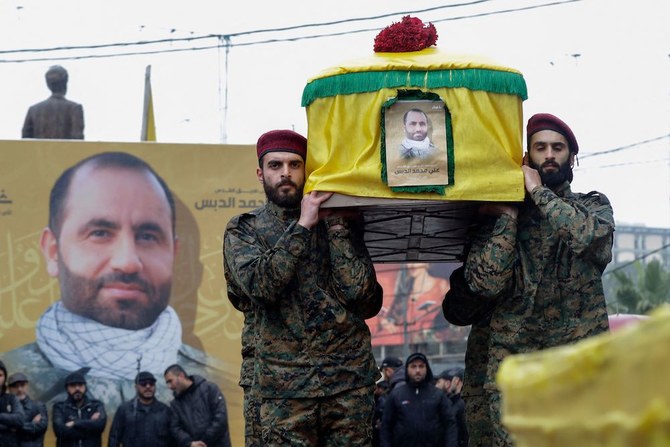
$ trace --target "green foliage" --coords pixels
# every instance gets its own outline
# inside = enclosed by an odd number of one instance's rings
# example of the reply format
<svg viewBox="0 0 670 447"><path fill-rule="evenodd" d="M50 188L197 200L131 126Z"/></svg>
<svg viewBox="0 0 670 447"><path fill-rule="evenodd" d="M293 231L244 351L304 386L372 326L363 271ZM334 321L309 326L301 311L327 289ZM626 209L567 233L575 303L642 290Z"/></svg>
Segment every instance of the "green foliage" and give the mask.
<svg viewBox="0 0 670 447"><path fill-rule="evenodd" d="M615 287L616 307L615 311L623 313L646 314L663 303L670 303L670 271L665 270L658 260L653 260L646 264L635 263L630 273L622 270L612 272L617 283Z"/></svg>

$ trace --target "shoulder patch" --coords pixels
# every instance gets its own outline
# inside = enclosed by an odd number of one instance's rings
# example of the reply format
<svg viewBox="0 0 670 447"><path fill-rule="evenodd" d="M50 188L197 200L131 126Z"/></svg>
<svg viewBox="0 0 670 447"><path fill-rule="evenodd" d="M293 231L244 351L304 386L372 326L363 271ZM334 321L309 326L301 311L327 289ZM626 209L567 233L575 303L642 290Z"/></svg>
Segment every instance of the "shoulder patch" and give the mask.
<svg viewBox="0 0 670 447"><path fill-rule="evenodd" d="M257 210L252 211L244 213L237 215L230 219L225 229L234 229L239 227L243 223L253 219L258 215Z"/></svg>

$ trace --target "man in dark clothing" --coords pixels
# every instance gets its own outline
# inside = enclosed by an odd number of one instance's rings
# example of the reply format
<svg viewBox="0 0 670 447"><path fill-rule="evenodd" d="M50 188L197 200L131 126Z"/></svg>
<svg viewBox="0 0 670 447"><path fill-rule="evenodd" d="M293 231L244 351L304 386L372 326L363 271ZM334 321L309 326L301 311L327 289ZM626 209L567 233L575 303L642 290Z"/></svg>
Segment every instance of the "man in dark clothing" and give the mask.
<svg viewBox="0 0 670 447"><path fill-rule="evenodd" d="M382 380L377 382L375 390L374 399L373 437L372 443L373 447L380 446L380 439L381 421L386 400L391 388L391 378L395 371L401 369L403 363L400 358L393 356L388 356L383 359L379 369L382 374Z"/></svg>
<svg viewBox="0 0 670 447"><path fill-rule="evenodd" d="M461 396L461 391L463 388L463 377L464 373L463 368L455 368L447 371L446 375L451 383L447 395L451 401L454 414L456 418L456 426L458 430L458 447L468 447L468 441L469 437L467 424L465 422L465 402Z"/></svg>
<svg viewBox="0 0 670 447"><path fill-rule="evenodd" d="M65 380L65 385L68 396L66 400L55 404L53 408L53 427L57 440L57 447L100 447L102 435L105 428L107 418L103 402L87 397L86 379L81 373L75 372L68 375Z"/></svg>
<svg viewBox="0 0 670 447"><path fill-rule="evenodd" d="M382 374L382 382L386 382L387 386L390 387L391 378L396 370L402 367L403 363L401 359L397 357L393 356L388 356L383 359L379 369Z"/></svg>
<svg viewBox="0 0 670 447"><path fill-rule="evenodd" d="M19 399L25 416L25 420L23 424L17 431L18 438L20 447L42 447L44 443L44 435L48 427L48 418L46 406L43 402L32 400L29 396L29 382L27 376L20 372L10 375L8 379L9 391Z"/></svg>
<svg viewBox="0 0 670 447"><path fill-rule="evenodd" d="M405 383L406 377L406 373L405 368L397 368L393 373L390 379L389 386L389 393L398 386Z"/></svg>
<svg viewBox="0 0 670 447"><path fill-rule="evenodd" d="M439 389L441 389L445 394L450 395L451 383L452 379L451 370L445 370L436 377L436 382L435 386Z"/></svg>
<svg viewBox="0 0 670 447"><path fill-rule="evenodd" d="M385 406L389 391L389 383L385 380L380 380L376 385L374 395L374 406L373 429L372 447L380 447L380 437L381 423L383 415L383 411Z"/></svg>
<svg viewBox="0 0 670 447"><path fill-rule="evenodd" d="M181 366L175 364L168 367L164 374L167 386L173 391L175 398L171 403L170 432L179 447L231 447L226 403L222 393L217 385L197 375L188 376Z"/></svg>
<svg viewBox="0 0 670 447"><path fill-rule="evenodd" d="M18 438L16 430L21 427L24 421L24 415L22 407L16 396L7 392L7 370L3 362L0 360L0 446L5 447L18 447Z"/></svg>
<svg viewBox="0 0 670 447"><path fill-rule="evenodd" d="M382 420L381 439L381 447L402 447L406 446L421 447L457 447L457 431L451 401L442 391L434 386L433 375L425 355L417 352L409 356L405 364L406 383L398 386L392 391L388 397Z"/></svg>
<svg viewBox="0 0 670 447"><path fill-rule="evenodd" d="M168 406L155 398L156 380L153 374L143 370L135 378L136 396L119 407L114 417L109 436L108 447L148 447L154 445L166 447L171 446L173 442L170 433L170 410Z"/></svg>
<svg viewBox="0 0 670 447"><path fill-rule="evenodd" d="M531 116L527 124L527 151L522 168L527 200L517 206L497 202L482 205L476 231L472 236L463 271L465 287L455 286L478 303L494 301L488 324L476 322L470 335L478 344L468 340L465 383L468 421L489 421L491 440L486 445L512 446L513 442L501 419L501 395L495 380L501 362L509 355L531 352L572 343L609 331L607 309L601 275L612 258L613 233L615 229L612 205L604 195L595 191L584 194L571 191L573 168L579 149L576 137L567 124L553 115L542 113ZM469 394L483 396L485 400L477 405L484 414L471 407ZM487 432L474 427L470 422L470 436ZM475 359L486 364L477 366ZM485 376L483 381L481 373L485 367ZM476 445L485 445L478 439Z"/></svg>

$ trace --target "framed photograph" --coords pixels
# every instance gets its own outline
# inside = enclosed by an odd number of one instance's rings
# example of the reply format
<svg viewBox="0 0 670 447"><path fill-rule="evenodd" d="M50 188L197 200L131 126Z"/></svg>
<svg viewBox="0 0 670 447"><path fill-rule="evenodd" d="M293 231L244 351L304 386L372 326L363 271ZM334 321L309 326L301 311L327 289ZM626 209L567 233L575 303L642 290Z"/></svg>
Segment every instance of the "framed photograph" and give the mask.
<svg viewBox="0 0 670 447"><path fill-rule="evenodd" d="M442 185L450 185L449 164L450 166L447 129L448 121L446 104L440 99L398 99L385 109L383 116L385 156L387 183L390 187L408 187Z"/></svg>

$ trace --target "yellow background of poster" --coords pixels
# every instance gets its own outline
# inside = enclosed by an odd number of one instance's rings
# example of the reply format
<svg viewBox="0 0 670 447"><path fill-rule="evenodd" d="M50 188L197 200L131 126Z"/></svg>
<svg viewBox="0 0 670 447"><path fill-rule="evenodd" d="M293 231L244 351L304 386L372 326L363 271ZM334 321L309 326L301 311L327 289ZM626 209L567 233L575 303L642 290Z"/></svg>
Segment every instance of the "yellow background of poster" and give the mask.
<svg viewBox="0 0 670 447"><path fill-rule="evenodd" d="M43 140L23 140L19 141L0 141L0 354L35 340L35 325L48 306L60 298L57 280L48 276L39 246L40 232L47 225L49 192L56 179L65 168L94 153L109 151L129 152L145 160L163 177L175 196L177 223L176 233L180 240L180 249L175 262L171 302L182 322L183 342L225 362L231 371L239 372L240 362L240 333L244 318L230 304L227 298L222 265L222 239L226 224L231 217L262 205L265 200L264 192L255 175L257 160L254 146L90 142ZM232 445L243 445L243 419L241 406L228 404ZM222 389L229 402L241 402L241 388L236 386ZM47 436L53 436L50 426Z"/></svg>

